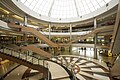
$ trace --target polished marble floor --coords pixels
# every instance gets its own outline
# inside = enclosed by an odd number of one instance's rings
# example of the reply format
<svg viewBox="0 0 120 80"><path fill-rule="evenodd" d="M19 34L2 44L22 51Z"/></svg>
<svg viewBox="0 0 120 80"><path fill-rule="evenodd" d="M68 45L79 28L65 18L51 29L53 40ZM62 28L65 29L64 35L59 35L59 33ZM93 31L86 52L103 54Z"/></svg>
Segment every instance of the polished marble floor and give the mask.
<svg viewBox="0 0 120 80"><path fill-rule="evenodd" d="M96 60L94 60L92 59L79 56L75 56L71 55L72 56L68 55L62 55L58 57L59 58L55 60L55 59L53 60L57 61L57 62L62 64L67 67L71 70L73 70L73 72L77 79L86 80L110 80L108 76L108 69L105 68L103 64Z"/></svg>
<svg viewBox="0 0 120 80"><path fill-rule="evenodd" d="M61 55L51 59L56 62L61 64L71 71L74 75L74 79L79 80L79 79L82 80L110 80L108 74L108 68L105 63L104 60L111 61L114 59L110 57L100 56L99 56L97 60L92 58L94 53L95 52L91 49L87 49L86 52L86 57L84 56L84 52L86 51L81 50L77 50L79 49L75 48L71 50L73 51L71 52L70 52L67 50L61 53ZM28 67L26 67L22 65L20 66L15 69L3 79L8 80L20 80L24 79L23 80L27 79L32 80L38 80L42 77L39 76L43 76L39 72L34 70L30 70L29 74L30 73L37 72L37 74L30 76L26 78L23 78L24 74L28 69ZM47 62L49 65L49 69L51 73L51 76L53 80L70 80L68 72L61 66L53 62L47 61ZM2 71L0 71L0 74L2 74ZM10 68L9 66L6 67ZM0 70L4 70L2 69L0 69ZM63 54L65 55L62 55Z"/></svg>

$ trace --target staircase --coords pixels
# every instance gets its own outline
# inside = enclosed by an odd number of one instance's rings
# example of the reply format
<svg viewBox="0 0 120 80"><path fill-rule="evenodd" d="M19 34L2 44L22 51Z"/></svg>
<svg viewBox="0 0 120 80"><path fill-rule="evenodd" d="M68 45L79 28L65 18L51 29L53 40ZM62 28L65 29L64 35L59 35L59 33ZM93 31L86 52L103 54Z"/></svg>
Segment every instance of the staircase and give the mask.
<svg viewBox="0 0 120 80"><path fill-rule="evenodd" d="M67 68L60 64L51 60L53 58L49 58L49 60L47 56L45 57L38 56L41 54L36 54L29 51L23 50L25 49L20 50L12 49L9 47L2 46L1 48L0 46L0 57L6 59L8 59L9 60L17 63L28 67L35 70L38 70L39 72L44 74L43 77L47 79L45 80L52 80L50 79L54 80L61 79L73 80L73 75ZM59 70L61 71L57 72L59 74L56 74L56 71L55 71L54 71L54 67L56 67L55 70ZM25 48L29 49L27 48L33 48L34 51L33 45L32 47L31 45ZM62 72L63 74L60 73ZM67 75L64 75L65 74Z"/></svg>
<svg viewBox="0 0 120 80"><path fill-rule="evenodd" d="M19 64L24 65L35 70L37 70L42 73L44 74L44 78L47 78L48 77L48 73L49 71L47 67L48 66L47 63L45 64L44 60L39 59L41 58L34 57L32 53L28 52L23 52L23 53L19 51L14 50L6 47L1 47L0 52L0 57L6 59L10 60L11 61L15 62Z"/></svg>
<svg viewBox="0 0 120 80"><path fill-rule="evenodd" d="M36 45L26 45L28 46L24 46L20 48L27 50L31 50L31 51L36 53L42 56L47 58L51 58L52 56L53 55L39 48L38 49Z"/></svg>
<svg viewBox="0 0 120 80"><path fill-rule="evenodd" d="M94 29L94 30L87 34L77 38L77 39L71 41L67 44L73 44L71 43L75 42L79 40L83 40L91 36L94 37L92 36L96 36L93 34L99 33L105 31L103 32L108 31L114 30L113 29L114 26L112 25L110 26L105 26L98 28Z"/></svg>
<svg viewBox="0 0 120 80"><path fill-rule="evenodd" d="M31 27L27 27L13 24L14 23L8 23L8 26L12 28L17 28L21 29L21 31L27 32L33 34L34 35L38 38L44 41L44 42L52 47L58 47L58 45L47 38L45 36L35 29Z"/></svg>

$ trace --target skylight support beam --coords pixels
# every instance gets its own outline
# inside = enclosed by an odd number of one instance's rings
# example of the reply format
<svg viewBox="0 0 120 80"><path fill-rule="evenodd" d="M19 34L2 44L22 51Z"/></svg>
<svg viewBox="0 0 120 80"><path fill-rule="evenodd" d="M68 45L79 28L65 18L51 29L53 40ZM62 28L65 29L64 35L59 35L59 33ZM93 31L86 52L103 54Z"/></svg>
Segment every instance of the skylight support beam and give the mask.
<svg viewBox="0 0 120 80"><path fill-rule="evenodd" d="M52 3L49 11L48 14L49 18L51 15L51 11L53 7L55 0L53 0L53 2Z"/></svg>
<svg viewBox="0 0 120 80"><path fill-rule="evenodd" d="M87 4L86 0L85 0L86 4L89 9L90 12L92 12L90 8Z"/></svg>
<svg viewBox="0 0 120 80"><path fill-rule="evenodd" d="M86 14L88 14L97 10L103 6L107 4L106 3L110 2L112 0L20 0L22 3L30 9L34 11L36 13L38 13L38 15L42 16L41 19L42 17L51 22L52 20L53 22L56 18L56 20L61 22L61 21L65 22L63 21L69 21L73 22L70 20L74 19L78 19L78 21L81 17L83 20L82 16L86 16Z"/></svg>
<svg viewBox="0 0 120 80"><path fill-rule="evenodd" d="M79 12L77 7L76 0L74 0L75 7L77 12L78 18L79 16Z"/></svg>
<svg viewBox="0 0 120 80"><path fill-rule="evenodd" d="M90 1L90 2L94 8L96 11L96 9L93 3Z"/></svg>
<svg viewBox="0 0 120 80"><path fill-rule="evenodd" d="M26 3L27 0L25 0L24 4L25 3Z"/></svg>

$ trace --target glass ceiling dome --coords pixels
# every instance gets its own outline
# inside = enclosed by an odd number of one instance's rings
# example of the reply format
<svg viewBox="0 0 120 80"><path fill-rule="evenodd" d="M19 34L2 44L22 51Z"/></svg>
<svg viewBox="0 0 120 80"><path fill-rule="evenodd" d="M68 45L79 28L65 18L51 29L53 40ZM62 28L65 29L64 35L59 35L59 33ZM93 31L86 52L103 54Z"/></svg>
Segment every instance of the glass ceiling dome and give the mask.
<svg viewBox="0 0 120 80"><path fill-rule="evenodd" d="M42 16L42 15L47 16L53 18L58 18L63 19L72 18L79 17L92 12L100 8L105 5L112 0L20 0L23 4L32 10L38 13Z"/></svg>

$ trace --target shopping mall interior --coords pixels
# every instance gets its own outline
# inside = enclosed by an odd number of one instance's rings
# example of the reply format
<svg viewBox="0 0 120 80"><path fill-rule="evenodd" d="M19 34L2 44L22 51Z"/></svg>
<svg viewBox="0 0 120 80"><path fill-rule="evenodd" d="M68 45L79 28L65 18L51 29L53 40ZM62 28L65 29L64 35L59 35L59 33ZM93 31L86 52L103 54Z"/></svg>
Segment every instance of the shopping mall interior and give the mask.
<svg viewBox="0 0 120 80"><path fill-rule="evenodd" d="M120 80L120 40L120 0L0 0L0 80Z"/></svg>

